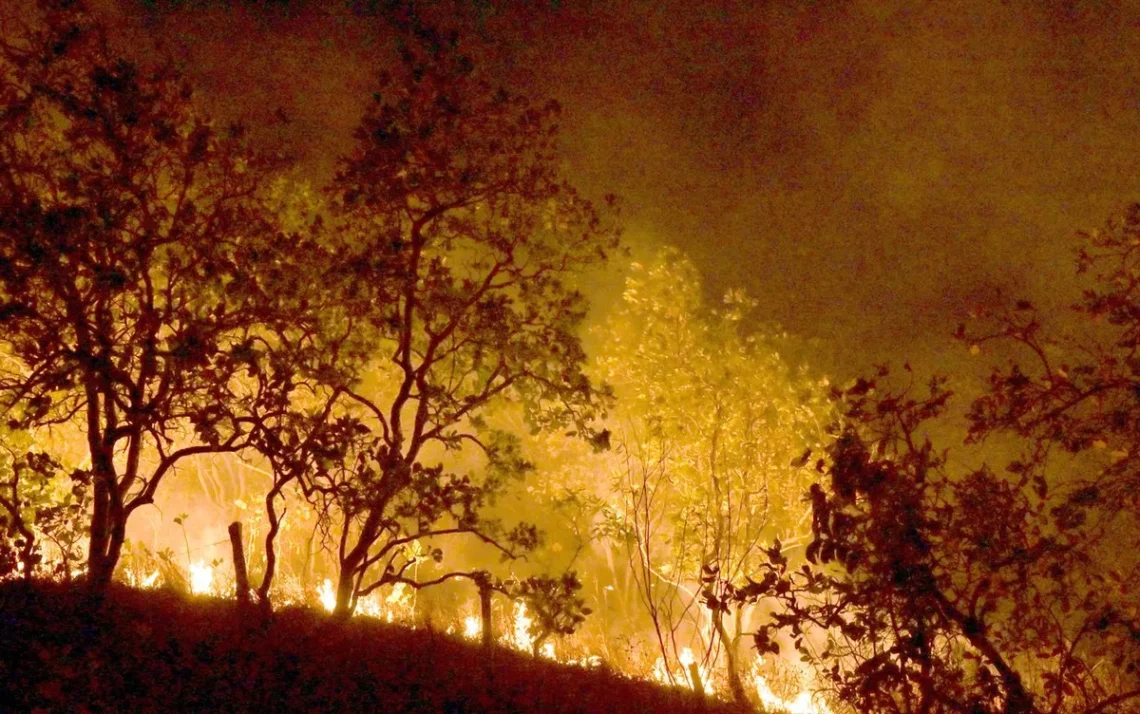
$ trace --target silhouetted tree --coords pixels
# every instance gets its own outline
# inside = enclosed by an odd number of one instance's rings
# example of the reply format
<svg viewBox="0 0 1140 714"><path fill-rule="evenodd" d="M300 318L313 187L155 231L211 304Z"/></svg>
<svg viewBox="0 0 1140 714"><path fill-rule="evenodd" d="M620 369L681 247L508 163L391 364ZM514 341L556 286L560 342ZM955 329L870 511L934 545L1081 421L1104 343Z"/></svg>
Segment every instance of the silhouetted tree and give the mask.
<svg viewBox="0 0 1140 714"><path fill-rule="evenodd" d="M370 327L376 358L359 384L343 385L342 407L329 416L325 436L316 439L314 467L303 469L302 486L326 515L335 516L338 559L337 613L348 614L358 596L406 577L424 553L443 558L437 545L416 556L410 544L457 535L473 536L512 558L536 544L534 526L506 527L481 515L508 479L524 476L531 466L518 455L517 439L488 427L480 417L499 400L522 402L534 429L567 428L585 435L587 419L597 410L599 392L582 373L584 357L577 333L586 305L573 283L617 246L617 232L559 175L555 150L557 105L537 105L486 84L450 39L422 32L405 49L400 70L383 77L374 101L357 132L357 148L342 164L332 190L336 216L359 236L359 256L349 269L360 278L355 295L371 290ZM465 453L472 448L482 460L463 474L443 465L443 452ZM379 572L371 581L365 577L378 564Z"/></svg>
<svg viewBox="0 0 1140 714"><path fill-rule="evenodd" d="M82 431L89 465L76 476L91 483L93 501L87 569L91 585L102 588L112 578L132 512L151 502L161 482L181 460L201 453L239 450L246 445L260 417L287 402L294 370L274 334L304 314L297 290L318 275L319 257L306 267L303 282L299 263L320 254L301 237L281 235L262 199L272 162L248 150L240 126L217 128L193 108L191 90L169 66L141 67L118 55L80 3L44 2L35 21L7 18L0 49L0 402L13 428L73 426Z"/></svg>
<svg viewBox="0 0 1140 714"><path fill-rule="evenodd" d="M888 389L885 371L835 394L843 412L832 445L815 466L828 480L812 487L813 539L806 553L810 565L791 570L777 542L754 580L731 591L735 602L774 601L779 604L769 624L755 634L760 651L778 651L777 632L790 636L803 655L819 664L838 696L861 711L1052 713L1096 714L1134 710L1140 698L1140 567L1136 500L1140 378L1140 315L1136 294L1140 279L1140 207L1086 237L1078 257L1078 273L1091 281L1055 335L1032 304L1021 300L1006 314L978 316L981 327L957 331L975 355L996 346L1010 356L1008 365L994 370L984 391L970 407L968 442L1003 468L969 467L932 443L931 431L945 413L951 395L939 378L920 396L914 388Z"/></svg>

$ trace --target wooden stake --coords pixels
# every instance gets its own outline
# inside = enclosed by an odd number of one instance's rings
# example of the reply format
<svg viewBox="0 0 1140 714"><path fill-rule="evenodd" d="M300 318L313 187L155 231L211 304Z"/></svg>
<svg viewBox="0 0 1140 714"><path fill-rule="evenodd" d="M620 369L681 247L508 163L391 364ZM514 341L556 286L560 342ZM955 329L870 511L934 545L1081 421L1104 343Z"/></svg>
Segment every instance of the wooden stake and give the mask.
<svg viewBox="0 0 1140 714"><path fill-rule="evenodd" d="M489 582L483 581L479 581L479 593L481 605L482 633L482 642L483 646L489 648L493 642L491 601L492 589Z"/></svg>
<svg viewBox="0 0 1140 714"><path fill-rule="evenodd" d="M238 604L242 607L246 607L251 604L248 577L241 532L242 527L240 522L232 522L228 528L232 551Z"/></svg>
<svg viewBox="0 0 1140 714"><path fill-rule="evenodd" d="M688 668L694 691L703 698L705 694L704 688L700 673L699 668L696 662L689 662Z"/></svg>

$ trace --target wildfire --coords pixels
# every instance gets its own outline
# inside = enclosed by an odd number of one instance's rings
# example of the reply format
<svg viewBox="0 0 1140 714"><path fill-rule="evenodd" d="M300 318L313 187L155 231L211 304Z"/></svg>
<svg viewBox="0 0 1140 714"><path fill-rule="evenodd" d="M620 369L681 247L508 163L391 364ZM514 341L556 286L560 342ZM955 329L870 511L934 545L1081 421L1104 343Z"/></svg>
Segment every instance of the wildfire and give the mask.
<svg viewBox="0 0 1140 714"><path fill-rule="evenodd" d="M694 690L698 690L708 694L715 694L708 668L697 663L693 650L689 647L684 647L678 657L679 669L670 670L664 658L657 658L652 673L652 679L661 684L678 686ZM697 672L695 677L692 670L695 665Z"/></svg>
<svg viewBox="0 0 1140 714"><path fill-rule="evenodd" d="M752 671L752 676L757 696L767 711L783 714L833 714L832 710L826 703L815 701L819 698L809 690L803 689L790 698L781 697L775 693L767 679L759 672L764 662L763 657L757 656L754 661Z"/></svg>
<svg viewBox="0 0 1140 714"><path fill-rule="evenodd" d="M148 575L142 577L130 570L126 570L124 574L126 581L130 586L145 589L150 589L156 586L160 574L158 569L156 569Z"/></svg>
<svg viewBox="0 0 1140 714"><path fill-rule="evenodd" d="M533 619L528 616L525 604L521 603L517 603L515 607L513 637L513 643L516 648L522 651L529 652L533 648L534 638L530 632Z"/></svg>
<svg viewBox="0 0 1140 714"><path fill-rule="evenodd" d="M464 621L464 625L463 636L469 639L479 639L482 633L482 627L481 618L474 616L467 616Z"/></svg>
<svg viewBox="0 0 1140 714"><path fill-rule="evenodd" d="M326 611L331 612L335 609L336 599L336 595L330 579L325 579L318 590L318 598L321 605Z"/></svg>
<svg viewBox="0 0 1140 714"><path fill-rule="evenodd" d="M765 710L778 714L835 714L809 687L803 686L805 678L810 681L810 673L801 672L792 687L774 686L763 672L765 660L758 656L754 659L750 674L756 700ZM710 696L717 696L716 672L709 666L700 663L692 648L684 646L679 653L672 669L662 657L657 659L648 678L661 684L698 690ZM410 622L414 603L414 590L399 583L383 598L374 593L358 599L355 610L355 615L393 622L397 620ZM499 644L526 653L533 653L536 639L532 629L535 621L524 603L515 602L511 615L511 626L498 638ZM221 584L215 572L215 564L199 560L190 563L186 580L192 594L220 596ZM564 655L560 657L553 642L543 642L537 655L569 665L593 667L602 665L602 658L587 653L578 658ZM483 624L480 616L468 616L448 627L448 632L457 632L469 640L479 640L482 634ZM140 588L153 588L160 584L161 572L157 568L148 573L144 570L126 570L124 576L129 585ZM333 612L336 604L336 592L332 579L324 579L316 590L317 600L326 611ZM301 598L287 598L282 602L301 603Z"/></svg>
<svg viewBox="0 0 1140 714"><path fill-rule="evenodd" d="M373 593L358 599L354 611L354 615L384 620L390 623L394 621L399 613L402 619L406 619L411 605L411 589L399 582L383 601ZM334 612L336 603L336 592L330 579L325 579L317 591L318 599L322 607L329 612Z"/></svg>
<svg viewBox="0 0 1140 714"><path fill-rule="evenodd" d="M191 592L196 595L215 594L213 591L214 585L214 573L212 567L200 561L197 561L190 564L189 569L189 581Z"/></svg>

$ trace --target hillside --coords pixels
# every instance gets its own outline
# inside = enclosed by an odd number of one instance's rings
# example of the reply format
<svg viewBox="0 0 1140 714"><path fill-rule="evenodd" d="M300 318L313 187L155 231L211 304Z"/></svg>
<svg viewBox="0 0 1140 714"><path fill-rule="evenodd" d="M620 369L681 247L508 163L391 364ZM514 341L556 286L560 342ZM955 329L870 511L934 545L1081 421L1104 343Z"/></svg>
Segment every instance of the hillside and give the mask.
<svg viewBox="0 0 1140 714"><path fill-rule="evenodd" d="M625 679L604 669L590 670L533 659L498 647L490 654L474 645L437 632L404 629L373 621L339 622L307 609L285 609L264 625L256 616L242 616L231 601L189 598L174 593L113 588L100 604L82 592L62 585L6 583L0 586L0 701L7 703L2 711L89 712L413 712L566 712L733 712L732 708L718 702L703 703L692 694Z"/></svg>

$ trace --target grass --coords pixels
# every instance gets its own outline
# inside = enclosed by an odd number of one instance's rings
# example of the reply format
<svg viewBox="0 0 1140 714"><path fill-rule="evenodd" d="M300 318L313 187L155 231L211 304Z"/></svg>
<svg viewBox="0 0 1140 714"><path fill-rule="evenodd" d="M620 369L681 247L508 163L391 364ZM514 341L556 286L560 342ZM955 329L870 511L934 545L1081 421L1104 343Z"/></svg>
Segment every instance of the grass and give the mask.
<svg viewBox="0 0 1140 714"><path fill-rule="evenodd" d="M368 620L337 621L319 612L298 608L281 610L267 623L253 613L240 613L232 601L188 597L171 592L113 588L101 599L62 584L9 582L0 585L0 712L385 712L446 712L450 714L481 712L602 712L652 714L659 712L727 713L740 711L717 701L704 702L694 694L627 679L605 669L585 669L532 658L503 648L485 649L439 632L408 629Z"/></svg>

